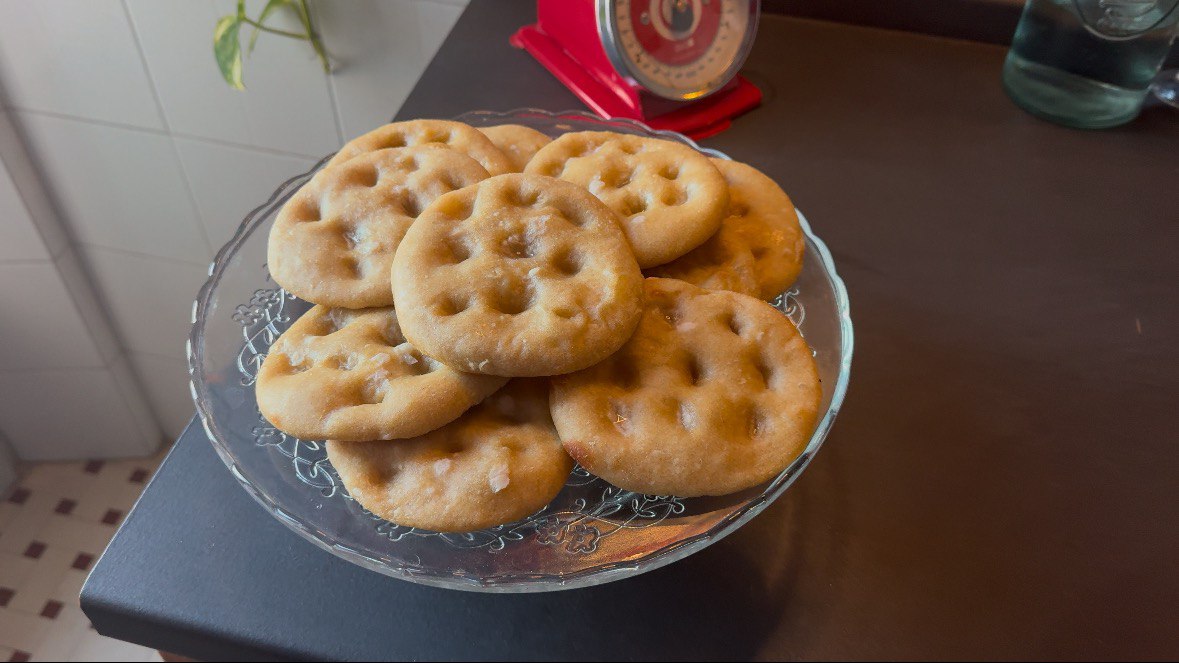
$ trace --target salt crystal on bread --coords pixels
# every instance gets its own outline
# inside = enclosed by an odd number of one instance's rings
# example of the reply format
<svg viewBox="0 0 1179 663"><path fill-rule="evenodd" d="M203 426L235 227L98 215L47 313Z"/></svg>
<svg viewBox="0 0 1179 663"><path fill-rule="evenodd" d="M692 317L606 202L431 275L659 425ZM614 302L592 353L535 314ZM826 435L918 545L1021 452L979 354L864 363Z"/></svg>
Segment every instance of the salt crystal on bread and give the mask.
<svg viewBox="0 0 1179 663"><path fill-rule="evenodd" d="M499 465L489 474L489 485L493 493L499 493L508 486L510 482L508 468L506 465Z"/></svg>

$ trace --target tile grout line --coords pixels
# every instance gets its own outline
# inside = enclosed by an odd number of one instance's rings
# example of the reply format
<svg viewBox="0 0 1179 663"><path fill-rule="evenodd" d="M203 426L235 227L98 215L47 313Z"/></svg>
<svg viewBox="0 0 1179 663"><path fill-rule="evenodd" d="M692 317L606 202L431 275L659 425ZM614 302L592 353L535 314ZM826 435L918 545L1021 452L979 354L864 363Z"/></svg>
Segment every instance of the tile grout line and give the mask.
<svg viewBox="0 0 1179 663"><path fill-rule="evenodd" d="M51 256L48 258L23 258L0 260L0 267L9 266L26 266L48 264L55 264L57 256Z"/></svg>
<svg viewBox="0 0 1179 663"><path fill-rule="evenodd" d="M131 30L134 44L144 72L147 77L156 109L168 137L168 142L181 174L186 194L189 200L190 205L196 216L198 230L206 246L206 257L211 258L215 253L205 223L205 218L192 187L191 180L175 141L170 124L157 88L156 80L147 61L138 32L138 28L127 4L126 0L120 0L128 26Z"/></svg>
<svg viewBox="0 0 1179 663"><path fill-rule="evenodd" d="M28 171L32 173L37 186L45 188L38 169L34 164L31 155L20 130L11 117L6 117L1 120L5 125L6 132L10 133L20 153L15 155L18 158L23 158ZM9 170L8 179L15 190L19 204L24 208L25 214L41 242L42 246L49 247L43 222L37 222L27 199L27 195L12 177ZM71 236L48 198L48 192L45 191L46 202L53 213L48 222L57 226L61 241L56 253L49 251L50 260L56 263L57 258L64 254L71 244ZM6 114L11 114L10 108L5 107ZM6 170L9 166L3 165Z"/></svg>
<svg viewBox="0 0 1179 663"><path fill-rule="evenodd" d="M88 117L24 106L13 106L9 109L16 113L30 114L107 127L156 135L167 135L167 132L161 129L128 124L101 119Z"/></svg>
<svg viewBox="0 0 1179 663"><path fill-rule="evenodd" d="M276 149L268 147L238 143L230 141L180 132L174 132L172 136L179 139L221 147L268 155L317 161L321 159L326 155L313 155Z"/></svg>
<svg viewBox="0 0 1179 663"><path fill-rule="evenodd" d="M104 318L101 322L107 326L107 332L115 339L115 353L110 357L105 357L93 332L88 325L83 327L86 335L94 345L95 350L102 363L102 366L75 366L44 368L10 368L0 369L0 374L69 371L111 371L111 365L125 350L122 346L122 339L116 332L111 321ZM78 295L69 284L59 263L72 248L68 241L58 255L49 260L28 261L16 263L26 265L48 263L60 280L66 292L67 298L79 320L86 321L87 317L82 310ZM97 294L91 284L82 284L91 290L90 295ZM12 263L0 262L0 267ZM78 268L82 268L80 256Z"/></svg>
<svg viewBox="0 0 1179 663"><path fill-rule="evenodd" d="M44 368L4 368L0 369L0 375L9 374L50 373L77 372L91 372L106 371L110 370L109 364L105 363L101 366L75 366Z"/></svg>
<svg viewBox="0 0 1179 663"><path fill-rule="evenodd" d="M155 81L143 50L137 27L127 4L126 0L120 0L120 6L122 7L125 19L131 32L132 38L143 72L147 78L159 120L163 126L165 134L171 135L171 129L159 95Z"/></svg>
<svg viewBox="0 0 1179 663"><path fill-rule="evenodd" d="M142 355L146 357L174 361L178 361L185 364L186 369L187 371L187 357L177 357L163 354L152 351L139 350L135 349L129 349L127 353L129 357L131 354Z"/></svg>
<svg viewBox="0 0 1179 663"><path fill-rule="evenodd" d="M136 371L130 355L131 350L121 334L115 334L117 345L115 355L106 361L104 368L115 383L117 392L128 414L132 417L134 426L143 437L145 443L150 446L154 442L158 446L168 439L163 420L163 416L148 397L146 386ZM138 393L130 395L121 387L119 377L115 374L118 369L116 365L121 359L124 363L123 369L127 372L133 384L132 388L138 388ZM136 416L135 411L129 399L131 395L137 397L149 416L152 430L144 430L144 423L141 416ZM157 257L144 254L140 257L153 258ZM86 245L100 249L105 248L95 245ZM133 255L140 255L133 252L124 252ZM107 249L108 251L119 252L118 250ZM113 334L117 331L112 327ZM197 221L203 228L203 223Z"/></svg>
<svg viewBox="0 0 1179 663"><path fill-rule="evenodd" d="M88 319L79 299L84 295L93 299L101 294L93 283L71 284L62 268L62 263L69 258L71 250L77 266L84 278L90 278L85 263L77 249L80 244L75 232L57 201L55 192L48 186L40 165L35 160L27 144L23 131L9 119L8 124L20 149L33 177L33 186L38 188L44 197L48 212L52 217L47 221L56 225L61 233L63 241L56 254L50 252L50 264L65 290L67 297L77 317L85 323ZM123 341L114 322L100 305L99 310L100 322L114 341L116 352L121 348ZM84 330L104 365L109 370L109 358L105 357L94 331L87 324ZM34 219L26 199L27 194L16 186L16 192L30 220ZM33 222L34 226L45 240L39 223ZM79 287L87 291L83 293L75 292Z"/></svg>
<svg viewBox="0 0 1179 663"><path fill-rule="evenodd" d="M13 106L9 109L16 113L30 114L75 122L161 136L167 136L200 143L276 156L313 160L317 161L326 155L314 155L283 150L262 146L241 143L181 132L168 132L157 129L114 122L33 108Z"/></svg>
<svg viewBox="0 0 1179 663"><path fill-rule="evenodd" d="M313 155L276 149L268 147L238 143L230 141L180 132L174 132L172 137L194 142L247 151L255 152L268 155L303 159L320 160L324 155Z"/></svg>
<svg viewBox="0 0 1179 663"><path fill-rule="evenodd" d="M134 419L133 423L143 437L150 450L154 438L157 449L167 437L164 428L163 419L147 396L147 390L132 364L127 350L123 349L121 353L112 360L110 369L112 378L118 387L120 378L114 373L117 369L116 365L121 359L124 363L123 369L129 374L129 378L140 391L137 395L150 418L151 430L143 430L146 423L141 416L136 416L135 411L130 402L128 395L124 389L117 388L129 415Z"/></svg>
<svg viewBox="0 0 1179 663"><path fill-rule="evenodd" d="M159 446L167 437L164 428L162 413L156 411L156 407L147 396L147 389L135 370L130 357L130 349L122 335L112 326L111 331L117 341L115 354L110 359L104 359L104 366L100 369L108 372L115 383L119 398L133 421L134 428L138 430L145 444ZM117 373L119 360L124 362L123 368L128 374L133 383L132 389L138 388L138 394L130 394L122 387ZM138 398L150 417L151 430L145 430L141 415L137 416L130 400L132 396ZM119 253L124 253L144 258L173 261L159 257L79 242L78 245ZM78 310L79 304L71 298L73 304ZM198 224L203 225L198 219Z"/></svg>
<svg viewBox="0 0 1179 663"><path fill-rule="evenodd" d="M193 189L190 176L182 158L174 137L169 134L168 142L181 173L185 191L195 214L199 232L206 246L208 258L207 262L211 262L216 253L213 247L205 221L205 215L201 208Z"/></svg>
<svg viewBox="0 0 1179 663"><path fill-rule="evenodd" d="M198 267L207 272L211 260L199 262L187 259L156 255L123 248L109 246L86 241L78 241L77 245L81 247L96 248L105 251L158 261L165 262L169 264L182 263L189 266Z"/></svg>
<svg viewBox="0 0 1179 663"><path fill-rule="evenodd" d="M94 330L87 322L88 316L83 310L79 294L74 291L78 288L85 288L93 299L102 296L95 284L88 282L72 288L68 283L61 263L72 257L82 278L87 279L92 277L87 273L88 267L77 249L77 243L75 239L63 249L62 255L54 259L54 268L66 290L68 298L79 320L83 321L86 332L103 362L105 368L109 369L110 363L122 350L123 340L115 323L103 306L98 305L99 325L106 327L106 333L113 339L114 351L112 357L103 357L102 349ZM73 256L65 255L70 251L75 251Z"/></svg>
<svg viewBox="0 0 1179 663"><path fill-rule="evenodd" d="M344 144L345 131L343 125L338 96L335 83L335 79L331 70L331 60L329 56L329 71L324 74L325 81L331 104L339 146ZM322 12L317 3L310 3L310 11L314 18L316 31L322 38ZM326 53L326 44L324 48Z"/></svg>
<svg viewBox="0 0 1179 663"><path fill-rule="evenodd" d="M118 398L146 446L159 445L164 438L161 416L147 397L145 386L132 367L127 351L125 338L119 333L111 320L106 320L108 331L116 340L114 356L102 358L103 368L114 382ZM163 135L167 135L169 145L182 177L190 205L196 217L195 221L206 249L205 258L212 256L214 252L199 208L176 144L153 77L141 44L136 25L125 0L119 0L144 74L147 78L159 120L164 128ZM60 261L70 247L70 238L67 234L66 246L62 247L59 256L53 256L52 265L64 282ZM75 294L67 283L67 291L76 314L81 319L87 319ZM91 343L100 348L93 332L88 331ZM73 237L73 244L79 248L88 244ZM76 260L86 276L82 259L79 255ZM138 401L139 409L133 406L132 399ZM121 381L119 374L120 370L125 373ZM97 290L93 284L88 284L91 290ZM146 414L151 421L143 421ZM22 199L27 211L28 205Z"/></svg>

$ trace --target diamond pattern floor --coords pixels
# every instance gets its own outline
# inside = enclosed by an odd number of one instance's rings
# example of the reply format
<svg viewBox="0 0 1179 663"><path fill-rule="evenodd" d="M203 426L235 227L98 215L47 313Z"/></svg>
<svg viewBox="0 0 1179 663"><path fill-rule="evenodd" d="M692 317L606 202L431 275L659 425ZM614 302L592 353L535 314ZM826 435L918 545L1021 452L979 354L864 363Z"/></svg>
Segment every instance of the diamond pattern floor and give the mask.
<svg viewBox="0 0 1179 663"><path fill-rule="evenodd" d="M33 464L14 488L0 500L0 661L51 660L86 661L160 661L157 651L99 635L80 610L78 596L86 576L161 461L164 454L150 459Z"/></svg>

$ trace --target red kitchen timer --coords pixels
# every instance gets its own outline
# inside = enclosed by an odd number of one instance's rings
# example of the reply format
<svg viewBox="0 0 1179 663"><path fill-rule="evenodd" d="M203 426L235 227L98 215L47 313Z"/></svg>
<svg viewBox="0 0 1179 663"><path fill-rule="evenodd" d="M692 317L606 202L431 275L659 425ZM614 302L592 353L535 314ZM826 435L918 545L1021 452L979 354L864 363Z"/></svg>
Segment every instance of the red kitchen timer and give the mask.
<svg viewBox="0 0 1179 663"><path fill-rule="evenodd" d="M676 131L700 138L715 134L730 126L732 118L760 104L761 91L737 73L747 57L755 36L761 0L537 0L537 24L521 27L511 38L511 44L530 53L596 113L607 118L632 118L656 128Z"/></svg>

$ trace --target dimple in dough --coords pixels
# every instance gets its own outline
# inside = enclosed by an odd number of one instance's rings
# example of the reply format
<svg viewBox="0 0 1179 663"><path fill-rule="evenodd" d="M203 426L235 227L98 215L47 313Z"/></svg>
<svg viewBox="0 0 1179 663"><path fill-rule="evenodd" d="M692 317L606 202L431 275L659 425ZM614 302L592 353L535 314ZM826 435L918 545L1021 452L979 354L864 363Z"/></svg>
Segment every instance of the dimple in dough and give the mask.
<svg viewBox="0 0 1179 663"><path fill-rule="evenodd" d="M328 441L327 455L352 497L373 513L399 525L444 532L476 530L525 518L548 504L561 491L573 464L561 445L549 415L547 379L513 379L508 385L448 425L424 435L395 443Z"/></svg>
<svg viewBox="0 0 1179 663"><path fill-rule="evenodd" d="M406 340L400 329L396 313L391 307L354 310L316 306L303 315L272 344L257 376L256 399L262 414L278 429L301 439L388 440L417 436L448 423L504 385L506 379L456 371L426 356Z"/></svg>
<svg viewBox="0 0 1179 663"><path fill-rule="evenodd" d="M789 319L765 302L734 292L705 290L678 280L647 278L645 309L638 329L625 346L607 360L585 370L553 379L552 416L567 452L587 470L624 489L642 493L688 497L727 494L758 485L783 471L802 453L814 430L822 396L817 369L809 347Z"/></svg>
<svg viewBox="0 0 1179 663"><path fill-rule="evenodd" d="M440 195L487 178L488 172L470 157L442 146L387 149L366 153L349 162L325 168L298 190L280 211L270 233L268 243L268 267L274 280L288 291L312 303L351 308L386 306L394 303L387 278L397 246L422 209Z"/></svg>
<svg viewBox="0 0 1179 663"><path fill-rule="evenodd" d="M406 337L427 354L461 370L504 376L542 376L570 372L596 363L616 350L628 338L638 322L643 278L613 213L589 193L573 184L541 176L511 174L494 177L437 199L408 231L395 257L392 273L394 297Z"/></svg>
<svg viewBox="0 0 1179 663"><path fill-rule="evenodd" d="M601 200L618 215L640 266L645 269L669 262L700 245L718 230L728 206L728 188L722 175L707 157L685 145L664 140L610 132L574 132L563 135L539 150L525 168L525 173L557 177L585 188Z"/></svg>
<svg viewBox="0 0 1179 663"><path fill-rule="evenodd" d="M708 289L730 290L769 300L783 292L794 282L801 270L805 245L797 213L789 197L772 179L747 164L720 159L713 159L714 164L723 174L729 187L730 199L728 213L717 233L700 246L676 260L649 270L647 275L680 279Z"/></svg>

